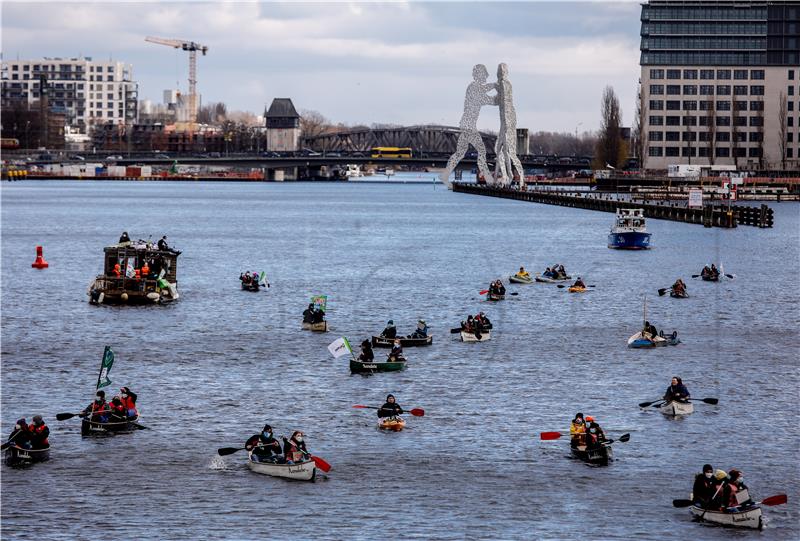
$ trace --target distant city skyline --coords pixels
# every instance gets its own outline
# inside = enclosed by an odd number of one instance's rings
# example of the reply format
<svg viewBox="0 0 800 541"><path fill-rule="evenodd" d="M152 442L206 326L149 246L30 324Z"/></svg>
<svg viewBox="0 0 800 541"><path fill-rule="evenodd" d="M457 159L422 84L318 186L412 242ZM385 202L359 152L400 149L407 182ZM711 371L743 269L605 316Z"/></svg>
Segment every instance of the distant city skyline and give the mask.
<svg viewBox="0 0 800 541"><path fill-rule="evenodd" d="M229 109L260 113L276 97L291 97L297 108L317 110L333 123L358 124L385 123L408 125L432 123L457 126L473 64L485 63L493 77L498 62L508 63L520 126L535 131L581 132L598 128L603 87L612 85L620 98L625 126L631 124L639 75L639 2L613 2L388 2L297 3L141 2L136 3L4 2L2 6L2 47L4 60L88 56L130 63L139 86L139 98L159 102L165 89L187 90L188 53L144 42L145 36L186 39L209 46L208 56L198 56L198 90L205 103L225 102ZM478 122L481 129L498 129L496 115L486 115Z"/></svg>

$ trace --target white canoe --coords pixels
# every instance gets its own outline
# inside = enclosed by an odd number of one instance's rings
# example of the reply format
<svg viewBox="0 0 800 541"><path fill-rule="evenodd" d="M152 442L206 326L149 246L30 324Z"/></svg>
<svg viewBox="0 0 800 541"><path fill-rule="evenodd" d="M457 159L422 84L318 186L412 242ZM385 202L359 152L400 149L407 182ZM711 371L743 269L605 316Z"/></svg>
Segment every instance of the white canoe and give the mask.
<svg viewBox="0 0 800 541"><path fill-rule="evenodd" d="M691 402L670 401L658 408L663 414L671 416L686 415L693 413L693 403Z"/></svg>
<svg viewBox="0 0 800 541"><path fill-rule="evenodd" d="M477 338L475 334L469 333L465 331L461 331L460 335L463 342L483 342L487 341L491 339L491 333L489 330L481 332L480 339Z"/></svg>
<svg viewBox="0 0 800 541"><path fill-rule="evenodd" d="M706 510L697 506L691 506L690 508L693 515L701 520L727 526L756 529L762 529L763 525L761 508L757 506L749 508L743 511L730 513L718 511Z"/></svg>
<svg viewBox="0 0 800 541"><path fill-rule="evenodd" d="M529 276L527 277L523 277L516 274L509 276L509 281L513 283L527 284L531 284L535 281Z"/></svg>
<svg viewBox="0 0 800 541"><path fill-rule="evenodd" d="M317 332L327 332L327 321L323 321L316 323L310 323L302 322L302 330L309 330Z"/></svg>
<svg viewBox="0 0 800 541"><path fill-rule="evenodd" d="M640 331L630 337L627 343L630 348L642 348L666 346L669 342L668 340L660 336L652 336L648 333L643 333Z"/></svg>
<svg viewBox="0 0 800 541"><path fill-rule="evenodd" d="M316 466L313 460L291 464L282 464L266 462L260 462L254 461L251 453L247 464L251 470L256 473L295 480L310 481L315 480Z"/></svg>
<svg viewBox="0 0 800 541"><path fill-rule="evenodd" d="M571 276L566 276L563 278L554 279L554 278L545 277L539 274L535 275L535 282L546 283L560 283L565 282L571 280Z"/></svg>

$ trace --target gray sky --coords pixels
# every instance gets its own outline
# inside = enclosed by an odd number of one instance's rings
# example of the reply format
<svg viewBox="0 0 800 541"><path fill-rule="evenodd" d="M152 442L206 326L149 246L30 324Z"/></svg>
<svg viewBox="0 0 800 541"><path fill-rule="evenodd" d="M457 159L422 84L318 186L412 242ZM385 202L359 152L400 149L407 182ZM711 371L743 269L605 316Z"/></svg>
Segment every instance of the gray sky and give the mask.
<svg viewBox="0 0 800 541"><path fill-rule="evenodd" d="M604 85L611 84L620 96L626 125L631 124L638 76L640 3L631 1L607 2L329 2L320 3L194 2L12 2L2 1L2 46L4 59L89 56L99 59L112 58L133 64L141 98L160 102L164 88L187 89L188 53L144 42L145 35L192 40L210 47L207 57L198 57L198 89L204 102L223 101L232 109L259 112L275 97L291 97L298 109L316 109L336 123L458 124L473 64L484 63L493 75L499 62L508 63L520 128L566 131L597 129L600 119L600 98ZM497 129L497 115L486 109L479 124L482 128Z"/></svg>

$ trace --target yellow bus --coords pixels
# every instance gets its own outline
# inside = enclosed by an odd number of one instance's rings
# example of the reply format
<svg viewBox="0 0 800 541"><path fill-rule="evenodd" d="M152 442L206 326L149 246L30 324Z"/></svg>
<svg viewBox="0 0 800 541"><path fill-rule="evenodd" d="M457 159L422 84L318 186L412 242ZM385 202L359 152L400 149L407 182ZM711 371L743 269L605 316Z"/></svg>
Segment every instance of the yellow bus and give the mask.
<svg viewBox="0 0 800 541"><path fill-rule="evenodd" d="M412 148L388 147L373 147L371 150L371 158L412 158Z"/></svg>

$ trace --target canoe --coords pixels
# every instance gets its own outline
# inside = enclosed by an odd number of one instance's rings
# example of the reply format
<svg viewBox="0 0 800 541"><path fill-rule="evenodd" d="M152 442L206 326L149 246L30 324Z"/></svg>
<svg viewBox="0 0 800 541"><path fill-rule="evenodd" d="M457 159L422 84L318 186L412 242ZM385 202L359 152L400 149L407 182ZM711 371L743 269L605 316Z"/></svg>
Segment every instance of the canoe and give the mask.
<svg viewBox="0 0 800 541"><path fill-rule="evenodd" d="M492 301L499 301L504 300L505 296L504 294L500 295L502 294L487 293L487 300Z"/></svg>
<svg viewBox="0 0 800 541"><path fill-rule="evenodd" d="M253 283L253 282L245 284L246 283L242 282L241 285L242 290L257 292L260 288L258 283L257 282Z"/></svg>
<svg viewBox="0 0 800 541"><path fill-rule="evenodd" d="M571 276L564 276L566 277L556 279L542 276L537 274L535 278L535 282L546 283L561 283L566 281L571 280Z"/></svg>
<svg viewBox="0 0 800 541"><path fill-rule="evenodd" d="M327 332L327 321L323 321L316 323L310 323L302 322L302 330L310 330L316 332Z"/></svg>
<svg viewBox="0 0 800 541"><path fill-rule="evenodd" d="M718 282L721 276L717 275L701 275L701 279L704 281L714 282Z"/></svg>
<svg viewBox="0 0 800 541"><path fill-rule="evenodd" d="M90 420L89 418L82 419L81 430L82 436L95 436L112 435L118 433L128 433L137 429L137 422L139 419L139 414L135 417L122 421L112 421L104 423Z"/></svg>
<svg viewBox="0 0 800 541"><path fill-rule="evenodd" d="M316 466L313 460L309 460L292 464L265 462L259 462L253 459L252 453L249 453L248 466L255 473L294 480L305 481L314 481L316 473Z"/></svg>
<svg viewBox="0 0 800 541"><path fill-rule="evenodd" d="M762 512L760 506L755 506L749 507L737 512L726 512L714 510L707 510L697 506L690 506L691 514L702 521L714 523L727 526L744 528L759 529L763 529Z"/></svg>
<svg viewBox="0 0 800 541"><path fill-rule="evenodd" d="M530 276L526 277L522 277L515 274L509 277L509 281L513 283L525 284L529 284L534 282L534 281Z"/></svg>
<svg viewBox="0 0 800 541"><path fill-rule="evenodd" d="M351 359L350 362L350 369L351 373L363 373L386 372L399 371L404 369L406 365L406 360L395 362L364 362Z"/></svg>
<svg viewBox="0 0 800 541"><path fill-rule="evenodd" d="M491 339L491 331L484 331L480 333L480 339L477 338L475 334L466 332L467 331L460 331L461 340L464 342L483 342L487 341Z"/></svg>
<svg viewBox="0 0 800 541"><path fill-rule="evenodd" d="M573 293L581 293L586 291L587 289L586 287L572 286L568 288L568 292Z"/></svg>
<svg viewBox="0 0 800 541"><path fill-rule="evenodd" d="M5 462L8 467L21 467L28 466L32 464L49 460L50 456L50 448L34 450L23 448L13 445L6 448L5 453Z"/></svg>
<svg viewBox="0 0 800 541"><path fill-rule="evenodd" d="M670 297L677 298L687 298L689 297L687 293L676 293L675 291L671 290L670 293Z"/></svg>
<svg viewBox="0 0 800 541"><path fill-rule="evenodd" d="M395 416L384 418L379 420L379 427L381 430L396 431L400 431L404 428L406 423L404 419Z"/></svg>
<svg viewBox="0 0 800 541"><path fill-rule="evenodd" d="M424 338L418 338L398 337L402 347L411 347L432 345L432 336L428 336ZM372 347L392 347L395 339L378 336L372 336Z"/></svg>
<svg viewBox="0 0 800 541"><path fill-rule="evenodd" d="M680 343L676 332L666 337L660 336L651 337L651 335L640 331L630 337L627 343L629 348L650 348L671 345L676 345Z"/></svg>
<svg viewBox="0 0 800 541"><path fill-rule="evenodd" d="M693 413L693 402L671 401L659 407L659 411L670 416L687 415Z"/></svg>
<svg viewBox="0 0 800 541"><path fill-rule="evenodd" d="M612 447L609 445L602 445L587 452L585 444L575 447L571 447L571 452L574 457L591 464L606 465L613 459Z"/></svg>

